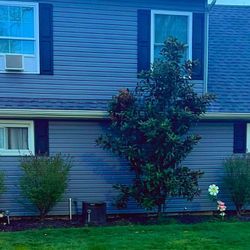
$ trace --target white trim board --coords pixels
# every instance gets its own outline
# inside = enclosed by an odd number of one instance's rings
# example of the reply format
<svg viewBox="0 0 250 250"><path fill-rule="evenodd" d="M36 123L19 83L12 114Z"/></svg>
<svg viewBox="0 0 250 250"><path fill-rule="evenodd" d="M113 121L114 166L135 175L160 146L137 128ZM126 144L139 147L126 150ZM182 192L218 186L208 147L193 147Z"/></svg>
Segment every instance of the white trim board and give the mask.
<svg viewBox="0 0 250 250"><path fill-rule="evenodd" d="M250 151L250 123L247 123L247 136L246 147L248 154Z"/></svg>
<svg viewBox="0 0 250 250"><path fill-rule="evenodd" d="M0 117L9 118L53 118L58 119L62 118L71 119L107 119L108 117L108 113L107 111L95 110L60 110L38 109L0 109ZM249 119L250 121L250 113L230 113L215 112L211 113L207 113L203 116L202 120L211 120L215 119L219 120L242 119Z"/></svg>
<svg viewBox="0 0 250 250"><path fill-rule="evenodd" d="M108 112L104 111L92 110L58 110L38 109L0 109L0 117L9 118L58 118L79 119L104 119L108 117Z"/></svg>
<svg viewBox="0 0 250 250"><path fill-rule="evenodd" d="M211 113L206 113L203 117L205 118L203 119L210 120L216 119L221 120L238 119L250 119L250 113L233 113L217 112L209 112Z"/></svg>

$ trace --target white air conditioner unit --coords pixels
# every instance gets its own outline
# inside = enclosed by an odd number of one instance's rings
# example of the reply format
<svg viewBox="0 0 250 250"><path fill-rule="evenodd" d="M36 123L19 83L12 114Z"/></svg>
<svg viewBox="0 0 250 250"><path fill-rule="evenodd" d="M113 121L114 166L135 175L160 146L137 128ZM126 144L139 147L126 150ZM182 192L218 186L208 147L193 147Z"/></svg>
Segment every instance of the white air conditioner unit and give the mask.
<svg viewBox="0 0 250 250"><path fill-rule="evenodd" d="M14 55L8 54L10 55L5 55L5 70L8 71L23 71L24 69L23 55Z"/></svg>

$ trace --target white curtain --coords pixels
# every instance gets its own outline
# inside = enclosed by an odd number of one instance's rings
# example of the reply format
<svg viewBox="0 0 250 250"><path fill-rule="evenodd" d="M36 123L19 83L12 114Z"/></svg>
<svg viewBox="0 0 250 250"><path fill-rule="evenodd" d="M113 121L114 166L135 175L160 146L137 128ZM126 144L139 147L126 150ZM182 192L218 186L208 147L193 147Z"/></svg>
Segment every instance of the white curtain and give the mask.
<svg viewBox="0 0 250 250"><path fill-rule="evenodd" d="M188 41L187 42L188 34L188 18L187 16L183 16L165 15L157 14L155 17L155 42L158 43L163 43L166 39L170 37L170 36L175 37L182 42L186 44Z"/></svg>
<svg viewBox="0 0 250 250"><path fill-rule="evenodd" d="M170 37L174 37L176 38L183 43L186 44L188 43L188 17L186 16L172 15L168 15L156 14L155 17L155 42L154 49L155 59L160 58L160 52L163 47L163 45L164 41L168 39ZM187 55L183 56L187 58Z"/></svg>
<svg viewBox="0 0 250 250"><path fill-rule="evenodd" d="M17 149L19 150L28 149L28 128L8 128L8 149Z"/></svg>

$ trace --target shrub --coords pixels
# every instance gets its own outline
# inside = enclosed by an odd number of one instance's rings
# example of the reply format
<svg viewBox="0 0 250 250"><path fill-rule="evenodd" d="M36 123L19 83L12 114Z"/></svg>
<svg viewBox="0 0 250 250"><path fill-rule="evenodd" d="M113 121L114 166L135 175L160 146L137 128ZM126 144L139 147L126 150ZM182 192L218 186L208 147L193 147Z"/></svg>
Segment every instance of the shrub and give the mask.
<svg viewBox="0 0 250 250"><path fill-rule="evenodd" d="M226 160L224 164L225 170L225 175L224 182L230 193L231 198L236 208L237 214L239 215L241 214L243 209L250 201L250 155L248 154L244 154L246 155L241 155L237 156L235 155L227 159Z"/></svg>
<svg viewBox="0 0 250 250"><path fill-rule="evenodd" d="M71 167L71 157L63 157L59 154L53 156L27 156L21 159L21 168L23 171L23 175L20 180L20 187L22 195L27 198L36 207L40 214L42 220L47 214L55 205L61 198L67 187L68 183L68 179L69 171Z"/></svg>

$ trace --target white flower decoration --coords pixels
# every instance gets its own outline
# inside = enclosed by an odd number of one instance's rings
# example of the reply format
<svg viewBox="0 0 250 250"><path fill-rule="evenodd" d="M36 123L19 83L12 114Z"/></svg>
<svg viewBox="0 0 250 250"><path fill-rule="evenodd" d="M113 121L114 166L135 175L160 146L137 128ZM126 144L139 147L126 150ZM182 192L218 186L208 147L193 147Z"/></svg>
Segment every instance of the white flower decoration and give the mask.
<svg viewBox="0 0 250 250"><path fill-rule="evenodd" d="M219 192L219 187L214 184L213 184L209 186L208 191L211 196L217 196Z"/></svg>

